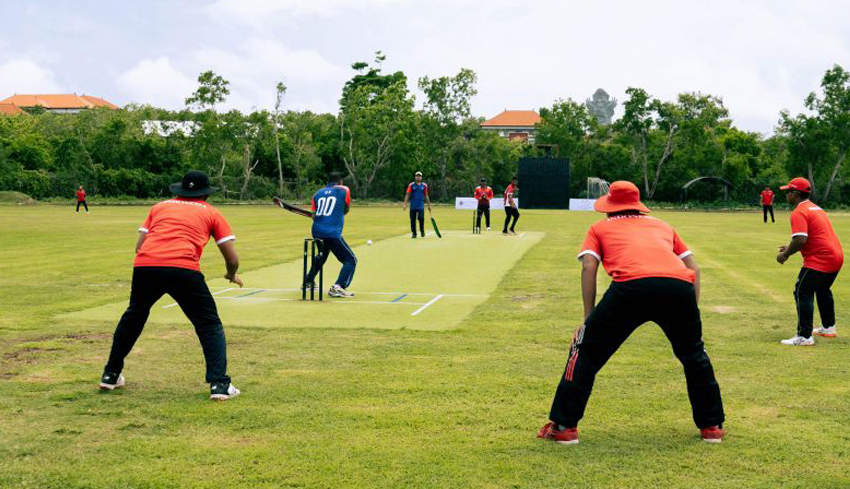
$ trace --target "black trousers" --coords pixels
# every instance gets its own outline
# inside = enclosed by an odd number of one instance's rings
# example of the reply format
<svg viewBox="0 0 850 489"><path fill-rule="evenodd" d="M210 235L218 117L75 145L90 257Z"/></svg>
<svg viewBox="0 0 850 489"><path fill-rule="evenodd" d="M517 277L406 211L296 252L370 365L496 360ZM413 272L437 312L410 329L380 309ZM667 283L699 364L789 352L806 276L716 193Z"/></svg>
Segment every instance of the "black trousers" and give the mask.
<svg viewBox="0 0 850 489"><path fill-rule="evenodd" d="M830 289L839 272L829 273L822 272L812 269L803 267L800 271L794 290L794 296L797 309L798 321L797 335L807 338L811 337L813 330L814 302L817 295L817 303L822 325L826 327L835 326L834 298Z"/></svg>
<svg viewBox="0 0 850 489"><path fill-rule="evenodd" d="M78 213L79 211L80 205L83 205L86 211L88 212L87 202L84 200L80 201L77 201L76 210Z"/></svg>
<svg viewBox="0 0 850 489"><path fill-rule="evenodd" d="M765 224L767 222L767 218L768 212L770 213L771 221L771 222L775 222L774 216L773 205L763 205L763 212L764 220Z"/></svg>
<svg viewBox="0 0 850 489"><path fill-rule="evenodd" d="M479 204L477 210L477 216L476 227L479 228L481 227L481 220L483 214L486 219L486 227L489 228L490 226L490 209L489 205L483 206Z"/></svg>
<svg viewBox="0 0 850 489"><path fill-rule="evenodd" d="M129 306L122 316L115 331L109 359L104 369L106 372L121 373L124 366L124 360L130 352L141 333L148 318L151 307L165 294L169 294L181 308L193 325L201 344L206 362L206 382L229 383L231 378L227 375L226 341L223 328L217 312L216 305L202 274L197 271L172 267L135 267L133 273Z"/></svg>
<svg viewBox="0 0 850 489"><path fill-rule="evenodd" d="M411 231L414 236L416 233L416 222L418 219L421 236L425 236L424 227L424 209L415 209L411 208L409 212L410 212L410 221Z"/></svg>
<svg viewBox="0 0 850 489"><path fill-rule="evenodd" d="M503 232L507 232L509 224L513 217L513 222L510 226L510 230L514 231L516 223L520 215L519 211L514 207L505 207L506 216L504 224Z"/></svg>
<svg viewBox="0 0 850 489"><path fill-rule="evenodd" d="M613 282L585 323L575 334L566 367L557 389L550 412L550 420L568 427L575 427L582 417L592 389L596 374L636 328L647 321L654 321L659 325L672 345L673 351L683 366L694 421L699 429L722 424L724 419L720 390L702 340L701 321L693 285L681 280L666 278L648 278L622 282Z"/></svg>

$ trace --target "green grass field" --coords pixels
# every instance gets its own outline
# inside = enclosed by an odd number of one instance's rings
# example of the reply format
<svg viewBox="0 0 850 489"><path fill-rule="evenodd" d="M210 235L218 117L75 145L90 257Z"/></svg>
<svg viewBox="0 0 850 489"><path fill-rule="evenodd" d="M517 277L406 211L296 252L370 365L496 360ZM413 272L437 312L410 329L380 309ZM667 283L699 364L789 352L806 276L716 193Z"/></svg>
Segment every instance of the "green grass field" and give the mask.
<svg viewBox="0 0 850 489"><path fill-rule="evenodd" d="M344 233L361 261L352 288L355 304L296 302L302 249L309 222L271 207L233 206L221 208L235 229L247 289L221 292L219 303L227 334L231 376L244 395L226 403L208 402L200 346L186 320L164 298L126 364L127 389L103 395L96 388L117 319L128 296L135 231L147 212L147 207L94 207L88 216L60 206L0 206L0 486L42 488L277 487L626 488L843 488L850 487L850 330L813 348L786 348L777 342L793 334L795 319L792 289L801 258L780 267L774 260L776 246L788 241L787 213L778 212L776 225L762 225L760 213L657 213L677 228L703 268L703 331L724 397L728 435L719 446L701 442L691 420L683 374L660 329L649 323L638 330L600 373L581 429L581 444L567 447L535 439L563 368L572 331L582 321L577 250L588 226L599 214L525 210L518 224L525 236L467 235L469 214L445 208L434 209L446 238L404 239L408 216L397 207L354 207ZM219 252L211 245L201 263L214 291L226 290ZM850 281L840 276L834 288L841 333L846 315ZM850 241L850 214L832 214L839 236ZM332 260L324 279L331 283L339 267ZM441 295L418 315L411 314Z"/></svg>

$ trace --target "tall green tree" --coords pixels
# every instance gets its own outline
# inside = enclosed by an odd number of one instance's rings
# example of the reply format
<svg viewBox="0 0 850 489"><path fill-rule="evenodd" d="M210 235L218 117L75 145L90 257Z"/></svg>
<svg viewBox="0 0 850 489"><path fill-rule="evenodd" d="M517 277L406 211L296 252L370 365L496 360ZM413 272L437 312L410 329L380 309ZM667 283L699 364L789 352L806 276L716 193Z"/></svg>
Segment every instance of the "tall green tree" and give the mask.
<svg viewBox="0 0 850 489"><path fill-rule="evenodd" d="M369 67L367 78L359 74L347 83L344 89L339 116L339 128L341 155L351 183L360 198L368 198L369 191L379 171L387 167L391 162L403 140L412 136L414 97L407 91L406 78L401 71L390 75L382 75L379 67ZM356 64L352 67L362 70L366 68ZM380 53L376 61L383 62Z"/></svg>
<svg viewBox="0 0 850 489"><path fill-rule="evenodd" d="M432 79L426 76L418 79L418 86L425 96L422 121L423 139L426 145L426 152L435 160L440 178L440 195L444 200L448 194L449 152L461 135L461 122L471 114L471 100L477 93L475 86L478 78L474 71L463 68L454 76L445 76Z"/></svg>

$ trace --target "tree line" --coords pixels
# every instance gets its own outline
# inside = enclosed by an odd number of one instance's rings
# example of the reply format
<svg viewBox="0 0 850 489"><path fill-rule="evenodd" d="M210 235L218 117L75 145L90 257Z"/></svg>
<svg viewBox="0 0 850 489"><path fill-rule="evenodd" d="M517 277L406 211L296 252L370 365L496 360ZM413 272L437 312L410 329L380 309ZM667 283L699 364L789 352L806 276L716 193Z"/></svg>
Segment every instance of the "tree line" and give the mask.
<svg viewBox="0 0 850 489"><path fill-rule="evenodd" d="M383 72L384 55L378 52L372 62L353 63L353 76L342 86L338 114L286 110L286 85L277 83L274 109L248 112L216 110L229 96L229 81L210 70L199 75L197 90L187 97L184 110L171 111L145 105L130 105L120 110L94 109L71 115L33 109L28 116L0 117L0 190L17 190L36 198L68 197L80 183L93 195L155 198L167 195L167 184L176 181L189 169L205 169L226 198L246 200L281 195L294 200L306 198L330 171L341 171L355 198L400 199L415 170L424 172L434 200L448 201L459 195L470 195L482 176L499 191L509 182L522 156L561 156L571 159L571 197L583 197L587 177L636 181L647 200L679 201L683 183L700 176L720 176L733 184L732 199L751 203L763 186L776 186L802 174L813 183L815 200L832 204L850 204L850 183L844 163L850 143L850 74L837 64L824 74L820 87L805 98L805 113L779 112L775 133L767 137L735 128L721 97L692 91L679 94L675 100L660 100L641 88L628 87L622 118L602 126L583 104L567 98L541 109L535 144L507 140L494 132L480 129L481 119L471 115L471 102L477 92L475 71L463 69L451 76L419 78L417 86L424 96L418 107L404 72ZM706 185L692 187L687 196L711 201L722 195L717 188Z"/></svg>

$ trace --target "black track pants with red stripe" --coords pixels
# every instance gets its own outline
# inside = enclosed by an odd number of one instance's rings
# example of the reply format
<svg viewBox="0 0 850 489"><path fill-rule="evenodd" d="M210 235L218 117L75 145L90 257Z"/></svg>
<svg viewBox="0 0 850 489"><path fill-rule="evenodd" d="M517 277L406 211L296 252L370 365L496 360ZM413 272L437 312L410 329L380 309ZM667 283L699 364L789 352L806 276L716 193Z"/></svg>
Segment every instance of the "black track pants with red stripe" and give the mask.
<svg viewBox="0 0 850 489"><path fill-rule="evenodd" d="M648 321L656 322L670 341L675 355L683 365L694 421L699 429L722 424L724 419L720 390L702 340L701 322L693 285L684 281L668 278L648 278L621 282L613 282L584 324L574 335L566 368L558 386L550 412L550 420L568 427L575 427L583 416L597 373L637 327ZM634 376L644 376L643 372L635 371Z"/></svg>

